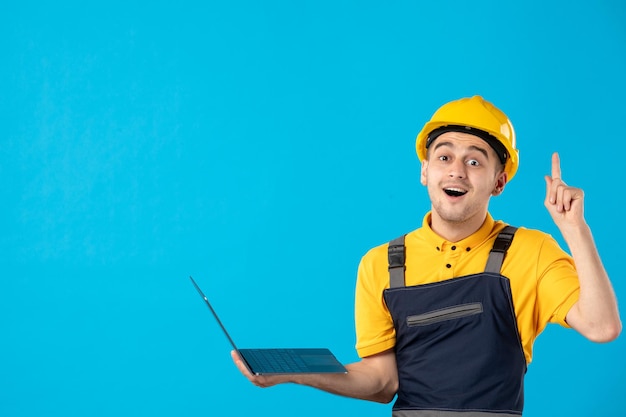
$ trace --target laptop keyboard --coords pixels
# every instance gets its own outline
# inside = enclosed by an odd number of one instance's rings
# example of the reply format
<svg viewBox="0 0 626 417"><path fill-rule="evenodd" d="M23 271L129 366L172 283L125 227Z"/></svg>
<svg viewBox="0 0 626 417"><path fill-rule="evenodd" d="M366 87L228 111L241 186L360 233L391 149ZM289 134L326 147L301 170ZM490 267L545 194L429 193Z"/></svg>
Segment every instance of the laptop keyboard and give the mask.
<svg viewBox="0 0 626 417"><path fill-rule="evenodd" d="M263 373L292 373L305 372L309 369L302 359L298 357L292 349L246 349L246 358L252 362L256 362L257 366L253 363L250 364L253 369L263 369Z"/></svg>

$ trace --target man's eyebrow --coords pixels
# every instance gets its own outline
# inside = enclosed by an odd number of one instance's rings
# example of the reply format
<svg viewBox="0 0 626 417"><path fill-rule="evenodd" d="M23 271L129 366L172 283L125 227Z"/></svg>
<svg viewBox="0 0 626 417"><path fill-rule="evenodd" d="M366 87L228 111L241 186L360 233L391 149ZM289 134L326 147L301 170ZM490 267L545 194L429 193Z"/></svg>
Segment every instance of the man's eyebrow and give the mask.
<svg viewBox="0 0 626 417"><path fill-rule="evenodd" d="M489 155L487 150L483 148L476 146L473 145L469 147L469 149L477 151L483 154L488 159L489 159Z"/></svg>
<svg viewBox="0 0 626 417"><path fill-rule="evenodd" d="M469 146L469 150L477 151L481 153L488 159L489 159L489 155L487 150L484 148L474 145ZM441 141L443 142L435 143L434 150L444 146L448 147L453 148L455 147L453 143L446 141Z"/></svg>

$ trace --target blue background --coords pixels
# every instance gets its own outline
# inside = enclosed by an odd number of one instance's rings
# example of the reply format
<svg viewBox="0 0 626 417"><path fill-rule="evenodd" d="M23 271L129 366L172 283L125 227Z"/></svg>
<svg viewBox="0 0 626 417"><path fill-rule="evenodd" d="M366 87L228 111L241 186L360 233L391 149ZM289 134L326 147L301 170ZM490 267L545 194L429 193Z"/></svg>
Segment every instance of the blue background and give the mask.
<svg viewBox="0 0 626 417"><path fill-rule="evenodd" d="M419 182L419 165L414 152L414 136L438 106L458 97L481 94L504 110L515 123L522 167L503 195L491 201L495 218L560 235L543 207L544 175L550 171L550 153L560 151L565 181L586 191L586 216L619 298L626 298L620 241L624 235L622 197L626 79L626 6L619 0L589 2L409 1L238 1L222 2L109 2L97 6L78 2L5 2L0 9L0 337L0 416L58 416L293 415L389 415L390 405L371 404L290 385L263 390L250 385L230 362L229 345L188 280L192 274L210 297L239 346L328 346L345 362L354 361L353 295L357 263L367 249L419 226L430 204ZM625 337L606 345L594 345L572 331L551 325L535 343L535 357L527 376L526 416L618 415L624 410Z"/></svg>

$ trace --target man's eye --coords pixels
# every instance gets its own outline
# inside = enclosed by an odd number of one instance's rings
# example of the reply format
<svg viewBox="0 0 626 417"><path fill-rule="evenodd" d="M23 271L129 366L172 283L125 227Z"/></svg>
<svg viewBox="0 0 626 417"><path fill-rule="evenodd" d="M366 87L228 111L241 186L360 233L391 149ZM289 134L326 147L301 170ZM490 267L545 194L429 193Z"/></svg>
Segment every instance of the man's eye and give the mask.
<svg viewBox="0 0 626 417"><path fill-rule="evenodd" d="M448 159L448 157L444 155L442 155L437 158L441 161L447 161Z"/></svg>
<svg viewBox="0 0 626 417"><path fill-rule="evenodd" d="M476 160L468 160L467 164L473 166L478 166L481 164Z"/></svg>

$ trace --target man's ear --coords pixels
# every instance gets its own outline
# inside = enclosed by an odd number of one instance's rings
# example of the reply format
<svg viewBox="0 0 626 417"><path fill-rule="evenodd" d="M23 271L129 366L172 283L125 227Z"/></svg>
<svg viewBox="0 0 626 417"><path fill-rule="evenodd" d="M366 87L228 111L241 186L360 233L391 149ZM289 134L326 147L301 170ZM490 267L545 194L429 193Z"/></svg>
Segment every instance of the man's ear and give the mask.
<svg viewBox="0 0 626 417"><path fill-rule="evenodd" d="M500 172L496 178L496 182L494 186L494 189L492 193L493 196L497 196L501 194L503 192L508 180L508 176L506 172L502 171L503 172Z"/></svg>
<svg viewBox="0 0 626 417"><path fill-rule="evenodd" d="M425 186L427 185L427 172L428 160L426 159L422 161L421 169L420 180L421 184Z"/></svg>

